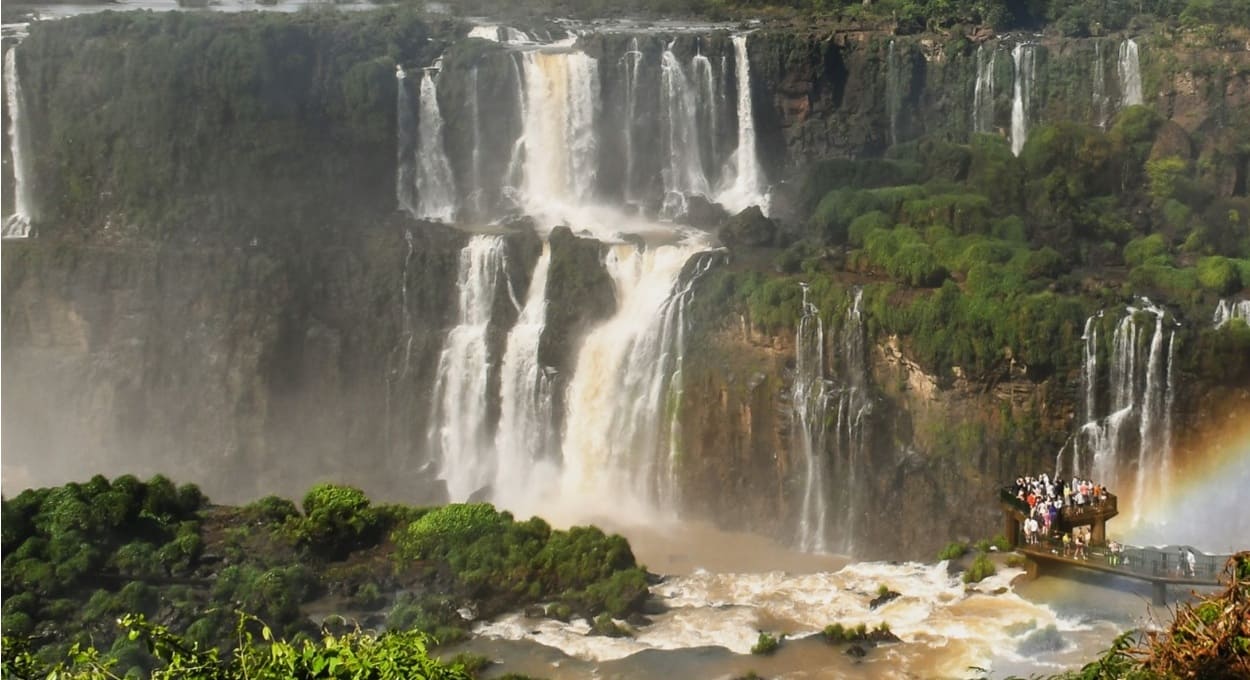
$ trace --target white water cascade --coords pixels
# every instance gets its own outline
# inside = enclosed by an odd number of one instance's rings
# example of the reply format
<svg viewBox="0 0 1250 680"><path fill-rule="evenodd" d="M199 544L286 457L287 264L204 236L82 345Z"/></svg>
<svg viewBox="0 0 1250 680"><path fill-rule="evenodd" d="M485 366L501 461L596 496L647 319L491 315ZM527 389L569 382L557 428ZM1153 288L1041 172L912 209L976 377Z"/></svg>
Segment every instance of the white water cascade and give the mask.
<svg viewBox="0 0 1250 680"><path fill-rule="evenodd" d="M992 47L987 50L984 44L977 48L976 58L977 62L977 74L974 87L973 118L973 131L979 133L990 133L994 131L994 108L995 86L994 75L997 50Z"/></svg>
<svg viewBox="0 0 1250 680"><path fill-rule="evenodd" d="M470 174L471 185L468 200L473 209L475 216L481 215L483 208L483 197L484 191L481 166L482 160L482 132L480 116L480 108L478 84L478 68L475 66L470 69L468 87L468 106L472 139L472 144Z"/></svg>
<svg viewBox="0 0 1250 680"><path fill-rule="evenodd" d="M835 482L834 515L842 519L831 548L843 554L854 554L855 540L861 533L866 501L862 476L869 461L869 435L868 418L874 407L868 388L868 353L866 347L862 289L856 288L840 329L837 358L839 369L835 379L836 417L829 446L833 462L833 478Z"/></svg>
<svg viewBox="0 0 1250 680"><path fill-rule="evenodd" d="M416 216L420 218L450 222L454 220L456 213L456 190L449 161L445 149L442 118L439 107L435 82L430 69L425 69L420 86L417 159L416 166Z"/></svg>
<svg viewBox="0 0 1250 680"><path fill-rule="evenodd" d="M664 190L663 215L672 218L685 212L686 197L692 195L710 195L710 188L702 163L696 94L672 50L673 42L669 42L662 55L661 70L661 105L665 115L668 161L662 174Z"/></svg>
<svg viewBox="0 0 1250 680"><path fill-rule="evenodd" d="M1133 39L1129 38L1120 43L1118 57L1118 69L1121 91L1121 107L1143 104L1143 97L1138 44Z"/></svg>
<svg viewBox="0 0 1250 680"><path fill-rule="evenodd" d="M522 185L523 203L531 212L542 213L591 201L594 196L598 166L598 148L595 130L600 91L597 60L583 53L575 52L530 51L521 54L525 92L522 113L523 178Z"/></svg>
<svg viewBox="0 0 1250 680"><path fill-rule="evenodd" d="M445 480L451 501L462 502L494 481L497 466L493 448L493 438L487 427L488 397L491 370L487 334L500 285L506 276L505 239L499 236L473 236L461 251L457 278L458 306L457 325L449 332L439 358L427 441L433 460L438 462L441 479Z"/></svg>
<svg viewBox="0 0 1250 680"><path fill-rule="evenodd" d="M495 502L514 509L531 508L550 491L546 483L558 478L559 452L555 422L555 381L554 370L539 363L539 345L546 321L547 300L546 296L550 258L550 245L544 244L542 253L536 263L524 305L517 321L509 333L501 366L500 419L494 442L498 461L493 488Z"/></svg>
<svg viewBox="0 0 1250 680"><path fill-rule="evenodd" d="M715 199L731 213L737 213L751 205L758 205L766 215L769 211L765 180L757 155L755 126L752 99L749 58L746 35L733 35L732 39L735 53L735 69L737 89L737 114L738 124L737 145L729 170L724 174L727 184Z"/></svg>
<svg viewBox="0 0 1250 680"><path fill-rule="evenodd" d="M1035 45L1020 43L1013 48L1012 53L1015 70L1011 119L1011 145L1013 154L1018 156L1026 142L1029 126L1029 113L1031 109L1032 90L1035 74Z"/></svg>
<svg viewBox="0 0 1250 680"><path fill-rule="evenodd" d="M1250 326L1250 299L1246 300L1230 300L1220 299L1217 305L1213 317L1213 324L1215 328L1221 328L1235 319L1240 319Z"/></svg>
<svg viewBox="0 0 1250 680"><path fill-rule="evenodd" d="M899 65L894 40L890 40L888 45L886 69L886 104L889 127L889 141L891 146L897 143L900 111L902 104L902 93L900 87Z"/></svg>
<svg viewBox="0 0 1250 680"><path fill-rule="evenodd" d="M1106 92L1106 66L1102 49L1102 43L1099 39L1094 41L1095 57L1092 73L1092 104L1096 119L1096 124L1101 128L1105 129L1108 122L1110 99Z"/></svg>
<svg viewBox="0 0 1250 680"><path fill-rule="evenodd" d="M827 552L852 553L865 501L861 476L868 461L868 417L873 410L868 388L867 359L861 289L856 289L837 335L834 377L826 378L825 353L825 332L818 308L808 301L808 287L804 284L801 316L796 333L796 366L791 398L793 417L791 429L793 449L798 455L803 477L802 505L798 530L798 548L806 552Z"/></svg>
<svg viewBox="0 0 1250 680"><path fill-rule="evenodd" d="M1071 466L1063 467L1061 455L1056 476L1074 475L1104 484L1133 508L1133 524L1141 518L1151 500L1167 493L1173 464L1171 411L1174 403L1175 381L1174 359L1175 331L1166 328L1166 312L1143 298L1141 307L1129 306L1117 324L1112 336L1106 412L1098 409L1098 327L1102 314L1091 317L1086 322L1082 384L1085 397L1085 422L1077 432Z"/></svg>
<svg viewBox="0 0 1250 680"><path fill-rule="evenodd" d="M639 80L639 72L643 57L638 45L638 41L635 37L630 40L628 51L620 58L619 64L625 89L625 123L622 127L623 143L625 154L624 184L623 197L627 203L635 203L638 199L634 184L635 165L634 126L637 115Z"/></svg>
<svg viewBox="0 0 1250 680"><path fill-rule="evenodd" d="M702 155L700 160L705 168L715 168L720 156L719 142L720 132L720 110L722 103L723 92L717 86L718 80L710 60L699 50L692 61L693 76L696 84L697 98L698 127L701 134L699 146Z"/></svg>
<svg viewBox="0 0 1250 680"><path fill-rule="evenodd" d="M793 414L791 432L793 450L800 456L803 467L803 490L799 526L799 548L806 552L823 552L828 550L827 534L828 494L827 465L825 454L825 414L828 407L829 392L824 375L824 330L818 307L808 301L808 284L802 284L802 314L796 331L795 346L796 367L791 399Z"/></svg>
<svg viewBox="0 0 1250 680"><path fill-rule="evenodd" d="M657 510L671 517L679 505L678 463L681 451L675 428L681 397L681 370L684 341L685 310L691 298L694 282L713 264L713 255L700 255L686 276L681 276L687 262L702 248L694 243L641 249L632 245L614 246L604 262L614 283L618 306L614 316L591 332L584 340L567 394L568 413L562 449L565 457L560 497L601 509L629 507L644 517Z"/></svg>
<svg viewBox="0 0 1250 680"><path fill-rule="evenodd" d="M12 213L4 219L2 234L3 238L25 238L29 236L32 213L30 176L28 164L30 156L28 152L25 125L25 104L18 76L15 46L4 53L3 69L6 103L9 120L9 142L14 180L14 192L12 198Z"/></svg>

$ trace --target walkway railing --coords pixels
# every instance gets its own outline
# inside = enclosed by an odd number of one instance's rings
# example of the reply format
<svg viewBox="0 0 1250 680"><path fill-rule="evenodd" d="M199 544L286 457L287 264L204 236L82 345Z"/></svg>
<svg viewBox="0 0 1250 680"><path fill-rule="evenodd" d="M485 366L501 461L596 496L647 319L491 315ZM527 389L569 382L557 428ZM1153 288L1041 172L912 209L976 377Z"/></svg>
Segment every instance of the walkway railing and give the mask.
<svg viewBox="0 0 1250 680"><path fill-rule="evenodd" d="M1178 549L1125 546L1119 551L1114 552L1105 547L1085 548L1085 560L1131 575L1152 579L1172 579L1208 581L1213 584L1217 583L1230 555L1210 555L1194 551L1195 562L1191 573L1185 554ZM1037 543L1019 546L1027 552L1048 552L1052 554L1076 559L1076 548L1070 545L1065 549L1061 541L1050 538Z"/></svg>

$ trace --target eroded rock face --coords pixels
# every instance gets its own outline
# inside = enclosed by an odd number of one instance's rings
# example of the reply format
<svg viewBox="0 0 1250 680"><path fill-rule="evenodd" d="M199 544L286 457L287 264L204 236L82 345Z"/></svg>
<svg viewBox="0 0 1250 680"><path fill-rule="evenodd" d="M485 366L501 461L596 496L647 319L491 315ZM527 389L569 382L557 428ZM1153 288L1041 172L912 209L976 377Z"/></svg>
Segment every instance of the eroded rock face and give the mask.
<svg viewBox="0 0 1250 680"><path fill-rule="evenodd" d="M394 482L425 463L418 454L425 427L429 383L452 305L461 234L434 225L364 225L353 247L268 252L257 248L113 247L34 241L4 246L4 385L7 395L4 412L5 488L126 471L163 473L200 482L208 494L223 501L250 499L262 493L299 493L316 480L331 478L364 485L385 495L408 494Z"/></svg>

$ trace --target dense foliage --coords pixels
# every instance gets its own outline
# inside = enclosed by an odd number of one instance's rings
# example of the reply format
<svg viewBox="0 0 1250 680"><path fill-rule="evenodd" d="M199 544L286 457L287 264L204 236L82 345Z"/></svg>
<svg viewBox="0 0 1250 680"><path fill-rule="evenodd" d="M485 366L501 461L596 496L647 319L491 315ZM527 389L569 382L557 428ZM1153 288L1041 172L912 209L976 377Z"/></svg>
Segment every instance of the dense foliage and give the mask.
<svg viewBox="0 0 1250 680"><path fill-rule="evenodd" d="M753 326L771 333L788 333L800 318L800 280L829 328L838 326L854 284L863 287L870 336L895 335L905 342L910 356L943 381L960 375L984 382L1022 370L1035 380L1071 371L1079 360L1084 321L1093 313L1145 295L1167 306L1177 318L1207 320L1218 299L1250 286L1250 203L1244 195L1219 188L1217 158L1196 163L1171 153L1185 133L1144 107L1129 107L1105 130L1066 122L1035 127L1017 158L1000 136L977 135L966 145L927 138L893 147L883 159L821 161L808 170L795 200L806 226L774 261L782 277L754 271L723 270L707 278L708 295L695 302L710 319L726 302L745 310ZM1208 362L1241 363L1235 355L1246 348L1231 326L1218 338L1188 324L1182 332Z"/></svg>
<svg viewBox="0 0 1250 680"><path fill-rule="evenodd" d="M608 536L596 527L575 527L567 531L552 530L540 517L516 523L508 512L500 512L487 504L453 504L434 510L396 533L397 556L400 560L433 561L448 564L465 586L474 591L488 590L517 597L518 601L539 599L544 593L558 595L561 603L588 619L605 612L621 619L641 604L647 593L646 573L637 566L627 541L619 535Z"/></svg>
<svg viewBox="0 0 1250 680"><path fill-rule="evenodd" d="M458 613L467 607L483 618L533 604L549 603L552 617L627 616L647 597L648 581L624 538L586 526L558 532L537 517L522 523L484 503L432 509L373 504L358 488L322 483L307 492L300 511L291 501L270 496L239 508L211 506L195 486L177 487L160 475L145 483L126 475L111 481L99 476L86 483L26 491L3 502L3 627L6 635L32 638L31 658L43 665L58 664L93 643L99 650L91 662L107 663L121 675L163 668L170 659L137 639L158 632L196 654L184 657L222 666L206 677L233 677L231 647L239 641L235 609L249 612L281 636L297 642L284 651L306 660L337 647L365 656L382 654L393 642L388 637L350 636L316 645L305 640L319 632L305 606L328 596L342 609L396 631L421 630L441 641L460 639L471 622ZM131 619L143 632L135 637L119 636L114 621L125 613L149 617L159 628Z"/></svg>
<svg viewBox="0 0 1250 680"><path fill-rule="evenodd" d="M431 639L421 631L393 631L377 635L356 631L337 636L328 633L316 641L307 638L292 642L274 639L271 629L252 617L239 616L236 643L225 652L203 646L139 615L127 614L119 620L127 639L144 647L161 664L150 675L155 680L290 680L296 678L311 678L363 680L393 678L416 680L467 680L472 677L462 664L445 664L427 654ZM2 676L6 679L55 677L61 680L116 680L122 677L118 658L92 646L74 646L65 659L50 664L31 653L26 640L5 635L3 646Z"/></svg>

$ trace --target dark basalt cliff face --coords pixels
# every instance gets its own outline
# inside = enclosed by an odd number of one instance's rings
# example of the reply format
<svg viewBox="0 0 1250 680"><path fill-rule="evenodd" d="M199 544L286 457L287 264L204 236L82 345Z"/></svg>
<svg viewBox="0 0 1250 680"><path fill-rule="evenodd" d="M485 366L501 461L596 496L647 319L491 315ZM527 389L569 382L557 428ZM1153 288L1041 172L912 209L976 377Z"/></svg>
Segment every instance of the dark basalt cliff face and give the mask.
<svg viewBox="0 0 1250 680"><path fill-rule="evenodd" d="M389 11L281 16L105 15L34 25L18 60L35 158L36 238L3 246L4 491L114 471L160 471L201 484L214 499L237 502L268 493L294 494L325 478L361 485L375 495L418 501L440 498L425 452L434 379L442 340L455 321L458 254L469 236L395 212L397 66L427 66L444 53L449 86L443 89L448 154L463 159L470 145L461 87L469 73L497 95L487 106L515 100L512 59L490 44L456 42L468 27ZM1004 479L1048 465L1073 429L1080 377L1067 370L1038 378L1021 369L984 380L937 375L910 356L908 343L877 332L870 319L868 465L855 524L863 556L925 557L955 534L977 539L998 530L993 487ZM962 142L975 130L972 107L979 47L961 38L765 30L749 37L759 152L769 178L793 195L809 162L830 157L866 158L925 135ZM682 381L680 456L687 513L785 538L799 511L798 466L790 441L795 331L764 332L740 309L695 316ZM1244 193L1249 155L1222 140L1220 125L1250 110L1247 55L1170 48L1166 60L1143 48L1146 101L1187 132L1204 131L1201 148L1190 148L1187 133L1173 146L1189 158L1203 158L1225 194ZM542 363L567 378L580 337L615 308L611 281L601 265L603 247L570 228L552 232L548 327L539 350ZM1112 40L1040 41L1032 120L1106 123L1091 87L1095 68L1107 72L1106 98L1118 101ZM1218 386L1195 366L1183 379L1178 403L1181 440L1215 419L1250 411L1250 389L1237 373ZM619 64L630 35L585 36L608 102L620 96ZM1010 129L1012 70L1008 38L997 51L986 131ZM541 243L524 226L507 229L516 296L522 300ZM674 42L675 53L733 59L726 32ZM601 192L618 196L625 172L618 150L605 140ZM520 123L482 109L487 144L507 144ZM500 298L491 340L495 359L517 310ZM779 201L773 212L791 235L796 201ZM641 35L639 49L656 59L668 36ZM600 122L603 137L619 123L612 105ZM639 142L640 157L655 157L654 135ZM486 187L486 204L500 203L503 187ZM655 183L659 168L634 170ZM482 173L500 177L507 168L487 166Z"/></svg>

